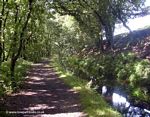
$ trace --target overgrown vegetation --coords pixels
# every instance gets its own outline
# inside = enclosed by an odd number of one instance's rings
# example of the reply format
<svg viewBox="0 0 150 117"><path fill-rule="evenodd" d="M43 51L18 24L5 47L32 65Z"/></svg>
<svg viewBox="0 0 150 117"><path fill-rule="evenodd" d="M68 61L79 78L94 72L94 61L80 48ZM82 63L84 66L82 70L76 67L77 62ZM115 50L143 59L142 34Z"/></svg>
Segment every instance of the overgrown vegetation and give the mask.
<svg viewBox="0 0 150 117"><path fill-rule="evenodd" d="M53 61L53 65L55 68L57 73L58 70L59 77L63 79L67 85L71 86L71 88L72 88L80 94L80 101L82 106L85 113L89 115L87 116L94 117L102 116L105 117L121 117L121 115L116 111L111 108L97 92L89 87L87 84L88 84L87 80L84 80L80 78L74 76L71 72L67 71L67 72L60 66L56 60L55 58Z"/></svg>
<svg viewBox="0 0 150 117"><path fill-rule="evenodd" d="M68 28L64 23L63 26L66 30L61 37L64 40L54 40L55 45L54 43L53 49L58 51L54 51L55 59L58 60L60 65L67 71L69 71L76 76L77 76L88 81L92 80L93 82L93 87L101 87L104 85L113 87L118 86L119 86L123 87L128 94L131 99L134 98L134 100L144 102L142 101L149 102L150 102L149 81L150 83L150 64L148 60L146 59L139 59L134 53L130 52L115 52L107 50L102 52L101 52L98 47L97 49L94 42L93 44L92 41L90 37L86 33L82 33L78 31L78 24L72 19L68 19L68 23L70 20L70 24ZM72 25L72 30L70 30L70 25ZM84 40L86 39L84 38L88 39L90 40ZM76 27L74 26L76 23Z"/></svg>
<svg viewBox="0 0 150 117"><path fill-rule="evenodd" d="M150 64L148 60L139 60L134 54L130 53L123 53L115 56L113 55L106 55L100 56L102 55L96 56L90 55L86 57L82 58L78 56L74 56L68 57L63 61L66 63L65 69L69 70L70 71L75 75L80 77L81 78L89 80L93 80L93 84L95 87L97 86L101 87L105 85L113 87L118 86L124 87L130 96L137 98L135 99L139 99L142 101L150 101L149 94L148 89L149 91L150 73Z"/></svg>
<svg viewBox="0 0 150 117"><path fill-rule="evenodd" d="M1 84L0 89L1 95L6 92L10 92L10 90L13 90L19 87L20 81L21 83L22 78L21 78L26 69L25 69L28 62L26 61L31 61L35 62L40 60L42 56L43 57L48 56L50 55L51 41L47 41L50 37L50 32L48 28L52 23L47 20L47 19L52 17L47 8L46 1L41 0L37 1L27 0L13 0L15 1L9 0L4 0L0 2L0 78Z"/></svg>
<svg viewBox="0 0 150 117"><path fill-rule="evenodd" d="M147 14L148 10L144 5L145 0L101 0L103 1L95 0L72 0L74 1L67 0L63 1L59 0L13 0L3 0L0 4L0 83L0 95L4 95L5 93L10 92L18 87L20 83L28 65L28 61L37 62L43 57L47 57L54 56L56 60L61 66L64 69L77 77L88 81L93 80L93 87L106 85L115 86L123 86L129 94L137 100L150 102L150 64L148 60L143 60L139 59L132 53L114 53L113 48L115 40L113 35L116 23L123 23L124 26L130 30L126 24L129 18L131 18ZM90 91L83 88L83 94L87 94L92 95ZM90 108L91 104L83 104ZM101 100L97 95L95 100ZM78 80L71 76L68 76L73 79ZM90 99L90 96L86 96ZM94 111L90 113L96 112Z"/></svg>
<svg viewBox="0 0 150 117"><path fill-rule="evenodd" d="M10 70L9 68L10 64L10 60L8 61L3 62L2 64L2 68L3 68L0 75L0 97L2 97L6 94L8 94L12 93L12 92L20 87L25 79L24 78L26 74L27 69L30 67L31 63L31 62L26 61L22 59L19 59L16 64L16 69L14 82L16 82L16 87L12 87L12 82L10 78Z"/></svg>

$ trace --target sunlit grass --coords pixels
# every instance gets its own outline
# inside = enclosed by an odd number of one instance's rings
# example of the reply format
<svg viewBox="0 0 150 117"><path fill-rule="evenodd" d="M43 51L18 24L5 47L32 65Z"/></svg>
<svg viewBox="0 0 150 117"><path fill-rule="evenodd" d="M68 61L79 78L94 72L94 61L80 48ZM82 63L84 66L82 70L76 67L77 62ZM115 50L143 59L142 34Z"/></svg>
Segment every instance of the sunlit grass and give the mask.
<svg viewBox="0 0 150 117"><path fill-rule="evenodd" d="M79 92L80 96L80 100L83 110L86 114L88 114L89 117L121 117L120 113L119 113L110 107L98 93L94 90L89 88L87 85L88 82L84 80L77 77L73 76L74 75L70 73L65 71L56 63L54 63L53 66L55 66L55 70L60 72L59 73L60 78L62 78L66 84L67 84L76 91Z"/></svg>

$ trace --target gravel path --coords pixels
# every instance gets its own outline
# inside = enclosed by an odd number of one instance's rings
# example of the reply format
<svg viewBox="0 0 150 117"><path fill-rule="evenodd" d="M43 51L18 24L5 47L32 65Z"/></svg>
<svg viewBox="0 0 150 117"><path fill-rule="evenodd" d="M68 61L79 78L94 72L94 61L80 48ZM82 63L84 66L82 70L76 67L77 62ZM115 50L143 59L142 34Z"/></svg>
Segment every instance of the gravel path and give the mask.
<svg viewBox="0 0 150 117"><path fill-rule="evenodd" d="M48 66L49 62L48 61L44 61L44 62L33 64L31 70L29 70L25 84L21 90L20 92L13 94L6 99L7 104L6 106L8 110L7 112L10 113L16 113L18 114L14 116L21 117L85 117L86 115L82 112L81 107L79 103L79 94L71 89L67 86L64 83L61 79L60 80L52 67Z"/></svg>

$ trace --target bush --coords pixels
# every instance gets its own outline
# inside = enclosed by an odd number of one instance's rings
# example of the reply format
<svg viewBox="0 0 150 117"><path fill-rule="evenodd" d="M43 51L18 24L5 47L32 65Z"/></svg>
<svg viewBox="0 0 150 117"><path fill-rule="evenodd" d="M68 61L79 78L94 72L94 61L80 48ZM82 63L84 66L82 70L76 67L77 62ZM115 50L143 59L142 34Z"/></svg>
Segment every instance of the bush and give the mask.
<svg viewBox="0 0 150 117"><path fill-rule="evenodd" d="M136 58L133 54L129 53L124 55L123 54L116 57L115 62L116 60L115 67L115 72L118 84L125 86L126 86L127 91L131 94L131 96L136 98L140 100L147 101L149 96L148 91L149 90L148 83L150 80L150 62L147 60L141 60ZM143 82L144 81L146 82Z"/></svg>
<svg viewBox="0 0 150 117"><path fill-rule="evenodd" d="M150 69L150 64L148 60L141 60L135 57L136 56L132 53L121 53L123 54L114 55L116 56L112 55L106 54L108 55L93 56L79 57L76 55L68 57L65 60L65 65L67 69L76 75L79 76L84 79L91 80L91 78L94 82L92 83L95 85L103 86L104 85L116 86L117 85L121 86L126 87L127 92L132 96L138 99L146 101L148 100L149 96L148 91L149 93Z"/></svg>
<svg viewBox="0 0 150 117"><path fill-rule="evenodd" d="M11 93L14 89L12 88L12 84L11 80L12 81L10 77L10 61L6 61L4 62L3 62L1 66L2 70L0 80L0 97L7 93ZM25 74L27 69L31 63L26 61L22 59L19 59L17 62L15 72L15 81L17 85L16 89L17 88L21 85L22 80L23 82L23 77Z"/></svg>

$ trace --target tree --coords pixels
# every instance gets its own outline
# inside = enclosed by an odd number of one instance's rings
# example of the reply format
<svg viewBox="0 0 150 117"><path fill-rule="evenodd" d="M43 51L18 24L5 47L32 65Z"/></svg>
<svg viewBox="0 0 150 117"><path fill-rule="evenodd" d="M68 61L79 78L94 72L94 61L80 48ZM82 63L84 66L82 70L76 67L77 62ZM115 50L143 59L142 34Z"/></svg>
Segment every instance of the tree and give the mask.
<svg viewBox="0 0 150 117"><path fill-rule="evenodd" d="M47 1L39 0L38 1L32 0L4 0L0 4L1 8L0 25L0 64L4 61L10 61L10 77L12 81L14 88L15 86L15 69L16 63L19 58L29 59L31 54L32 53L33 58L39 59L41 56L46 56L49 45L41 49L39 48L43 45L41 44L46 44L46 41L48 44L48 38L49 32L47 32L47 25L49 21L48 20L52 15L47 8ZM39 49L38 56L40 52L40 57L34 57L37 56L33 54L34 52L30 52L31 49L38 51Z"/></svg>
<svg viewBox="0 0 150 117"><path fill-rule="evenodd" d="M2 5L1 9L2 7L1 11L0 20L0 66L2 61L3 61L2 58L2 53L4 57L4 32L5 26L7 19L7 18L9 11L7 11L7 6L8 0L3 0L0 5L1 7Z"/></svg>
<svg viewBox="0 0 150 117"><path fill-rule="evenodd" d="M113 36L115 25L118 22L122 22L124 26L130 30L128 26L126 24L128 20L128 18L130 18L138 15L138 16L142 14L146 14L146 12L143 12L143 7L145 0L100 0L102 1L98 0L72 0L74 1L67 0L63 1L55 0L53 2L54 6L53 8L59 13L63 15L66 14L76 17L74 18L81 23L86 24L84 25L89 26L87 20L88 19L84 17L87 16L93 18L96 22L97 26L100 31L99 33L104 31L105 32L105 36L108 42L109 47L113 48ZM87 27L89 28L91 27Z"/></svg>
<svg viewBox="0 0 150 117"><path fill-rule="evenodd" d="M24 7L26 12L24 17L22 16L21 12L22 14L23 12L22 8L23 6L20 6L22 2L19 1L15 1L14 4L15 11L14 20L15 27L14 29L14 33L12 37L11 50L12 48L11 58L10 73L10 75L12 79L12 80L15 88L14 77L14 73L16 62L20 55L22 50L22 48L24 44L24 38L26 37L24 37L26 29L27 29L28 23L30 19L33 6L33 1L31 0L27 0L29 1L24 1L23 3L25 4ZM23 17L24 19L24 20L23 22ZM20 31L17 30L19 29Z"/></svg>

